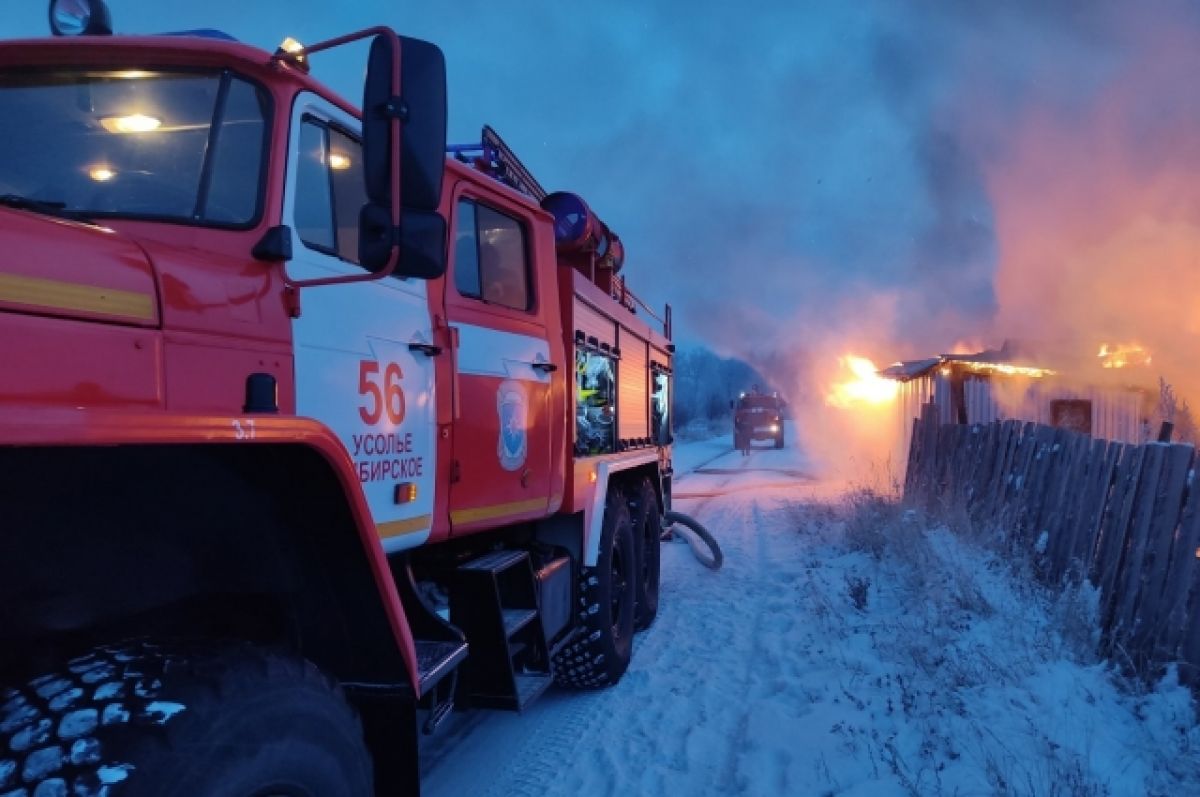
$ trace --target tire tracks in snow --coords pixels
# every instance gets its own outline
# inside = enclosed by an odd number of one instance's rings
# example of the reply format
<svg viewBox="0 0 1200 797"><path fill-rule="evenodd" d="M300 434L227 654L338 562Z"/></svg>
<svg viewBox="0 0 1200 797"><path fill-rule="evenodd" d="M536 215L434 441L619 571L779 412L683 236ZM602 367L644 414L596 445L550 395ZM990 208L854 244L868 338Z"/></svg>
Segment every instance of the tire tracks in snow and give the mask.
<svg viewBox="0 0 1200 797"><path fill-rule="evenodd" d="M687 545L663 544L662 604L656 625L636 637L632 664L620 684L595 693L552 689L522 715L480 712L457 716L422 751L423 793L434 797L463 794L568 797L597 794L694 795L739 793L780 794L783 783L765 787L759 769L786 773L789 739L763 747L764 724L779 711L768 704L779 701L787 663L781 640L793 621L795 588L780 590L778 561L795 556L775 514L787 500L778 490L761 491L743 472L755 464L753 455L725 474L685 474L679 481L700 482L714 495L681 500L676 506L712 528L726 551L726 566L718 573L699 567Z"/></svg>
<svg viewBox="0 0 1200 797"><path fill-rule="evenodd" d="M739 716L733 743L726 761L722 779L728 791L741 791L739 768L741 751L745 749L748 739L750 720L748 707L743 709ZM762 648L761 632L763 612L754 612L748 643L749 648L742 677L744 692L748 693L754 674L753 662L757 660ZM756 534L756 547L755 565L756 572L761 570L766 559L765 540L764 535ZM750 508L754 520L753 529L759 528L761 514L758 505L754 504Z"/></svg>
<svg viewBox="0 0 1200 797"><path fill-rule="evenodd" d="M705 523L716 529L719 524L733 533L718 534L727 550L727 568L721 572L722 586L704 605L688 606L687 617L693 627L671 641L672 646L685 639L695 648L709 648L707 665L696 672L694 680L701 690L701 710L686 719L688 738L710 749L690 751L692 794L746 793L748 783L746 755L761 734L758 709L763 701L777 700L784 687L776 675L782 651L772 640L789 631L794 620L776 596L779 586L770 574L774 565L775 543L783 537L764 520L764 503L771 507L778 502L751 489L746 494L732 493L704 502L697 513ZM787 755L781 745L769 752L776 758ZM672 794L672 788L650 790L645 793ZM785 793L774 787L761 793ZM775 764L769 771L783 771L784 767ZM705 759L713 762L710 768L704 767Z"/></svg>

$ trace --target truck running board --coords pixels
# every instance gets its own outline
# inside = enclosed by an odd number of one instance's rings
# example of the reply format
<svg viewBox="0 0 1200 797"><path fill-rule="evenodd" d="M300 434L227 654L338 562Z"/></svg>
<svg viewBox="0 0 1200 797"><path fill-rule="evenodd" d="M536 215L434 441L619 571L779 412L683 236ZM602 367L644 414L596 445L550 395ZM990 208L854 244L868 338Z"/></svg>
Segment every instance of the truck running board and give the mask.
<svg viewBox="0 0 1200 797"><path fill-rule="evenodd" d="M415 644L419 676L420 694L426 695L447 675L468 656L468 644L464 641L439 641L416 639Z"/></svg>
<svg viewBox="0 0 1200 797"><path fill-rule="evenodd" d="M417 683L416 707L428 713L422 728L426 734L431 733L453 708L457 691L457 670L469 654L468 642L464 632L442 618L424 598L418 589L411 563L406 559L393 559L391 566L395 582L413 635L417 662Z"/></svg>
<svg viewBox="0 0 1200 797"><path fill-rule="evenodd" d="M422 729L425 734L431 734L449 715L454 706L454 696L456 692L456 669L468 656L468 644L464 641L439 641L416 639L415 642L421 699L420 704L428 713Z"/></svg>
<svg viewBox="0 0 1200 797"><path fill-rule="evenodd" d="M450 598L450 622L465 632L471 648L458 685L458 701L460 705L519 711L544 692L552 681L549 652L538 601L539 597L535 575L527 551L502 550L485 554L458 567Z"/></svg>

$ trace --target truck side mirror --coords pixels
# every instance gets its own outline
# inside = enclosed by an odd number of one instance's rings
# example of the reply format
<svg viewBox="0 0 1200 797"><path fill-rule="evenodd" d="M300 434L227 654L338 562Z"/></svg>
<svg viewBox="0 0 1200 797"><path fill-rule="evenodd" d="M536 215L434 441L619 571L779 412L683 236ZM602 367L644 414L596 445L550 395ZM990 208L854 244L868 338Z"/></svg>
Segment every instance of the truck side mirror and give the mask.
<svg viewBox="0 0 1200 797"><path fill-rule="evenodd" d="M399 262L394 274L424 279L432 279L442 276L446 267L446 237L447 227L445 219L435 211L421 211L403 208L399 236ZM359 220L359 262L370 271L377 272L385 267L390 257L392 248L397 242L392 233L392 222L389 208L368 202L361 210Z"/></svg>
<svg viewBox="0 0 1200 797"><path fill-rule="evenodd" d="M440 204L445 160L447 105L444 55L436 45L407 37L381 34L372 39L364 88L362 132L365 185L368 201L360 215L360 261L368 270L379 271L386 266L394 244L401 246L400 259L395 270L396 275L429 278L440 276L445 271L445 221L436 213ZM401 219L399 232L391 230L393 161L399 156ZM400 93L396 97L392 85L396 54L392 50L399 41ZM393 139L392 120L400 121L399 143ZM434 247L431 240L440 228L442 238Z"/></svg>

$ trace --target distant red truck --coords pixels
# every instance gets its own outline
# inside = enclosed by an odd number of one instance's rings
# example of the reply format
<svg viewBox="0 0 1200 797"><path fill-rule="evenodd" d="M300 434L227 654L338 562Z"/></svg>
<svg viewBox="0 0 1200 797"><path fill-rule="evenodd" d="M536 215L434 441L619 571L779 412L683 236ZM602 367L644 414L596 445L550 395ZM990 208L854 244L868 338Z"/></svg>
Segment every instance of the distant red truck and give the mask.
<svg viewBox="0 0 1200 797"><path fill-rule="evenodd" d="M783 448L785 441L783 414L785 403L776 393L764 394L753 391L741 394L737 400L730 402L734 412L734 448L746 451L753 440L773 440L775 449Z"/></svg>

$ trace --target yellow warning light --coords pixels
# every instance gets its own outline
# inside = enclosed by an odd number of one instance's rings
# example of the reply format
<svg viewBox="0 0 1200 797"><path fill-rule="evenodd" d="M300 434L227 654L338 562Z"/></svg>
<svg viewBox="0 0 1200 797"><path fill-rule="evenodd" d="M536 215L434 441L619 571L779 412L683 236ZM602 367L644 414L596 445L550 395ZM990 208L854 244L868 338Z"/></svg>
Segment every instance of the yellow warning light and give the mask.
<svg viewBox="0 0 1200 797"><path fill-rule="evenodd" d="M349 156L342 153L335 152L331 152L329 156L329 166L335 170L342 170L350 168L352 162Z"/></svg>
<svg viewBox="0 0 1200 797"><path fill-rule="evenodd" d="M592 470L593 471L589 471L588 477L589 479L589 483L593 484L597 483L598 479L598 475L596 471Z"/></svg>
<svg viewBox="0 0 1200 797"><path fill-rule="evenodd" d="M394 496L396 504L404 504L414 502L418 494L418 488L416 483L410 482L396 484Z"/></svg>
<svg viewBox="0 0 1200 797"><path fill-rule="evenodd" d="M105 166L94 166L88 169L88 176L93 180L99 182L106 182L116 176L116 172Z"/></svg>
<svg viewBox="0 0 1200 797"><path fill-rule="evenodd" d="M275 57L281 60L285 60L307 73L309 68L304 45L297 40L291 37L286 37L276 50Z"/></svg>

